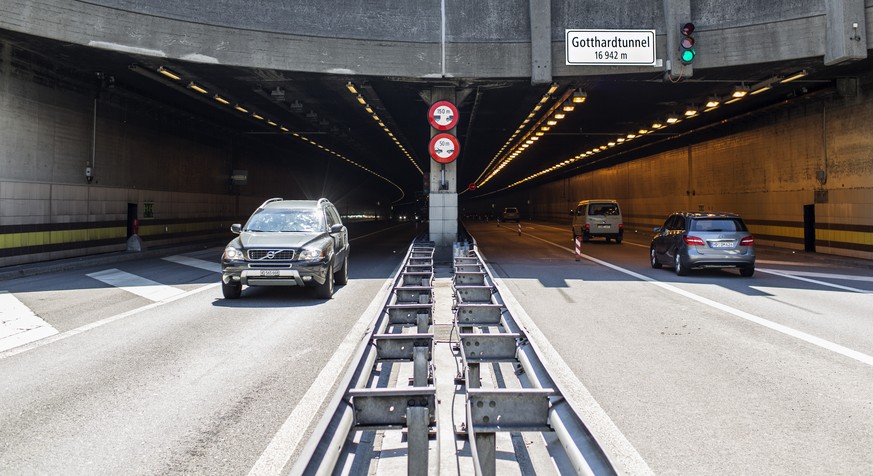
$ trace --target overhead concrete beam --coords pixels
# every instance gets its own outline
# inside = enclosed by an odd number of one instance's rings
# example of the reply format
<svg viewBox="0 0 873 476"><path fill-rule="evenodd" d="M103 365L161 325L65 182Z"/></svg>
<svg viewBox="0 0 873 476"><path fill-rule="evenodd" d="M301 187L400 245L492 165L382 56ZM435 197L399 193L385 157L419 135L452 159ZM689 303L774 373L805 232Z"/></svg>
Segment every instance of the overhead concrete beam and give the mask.
<svg viewBox="0 0 873 476"><path fill-rule="evenodd" d="M552 79L551 34L551 0L529 0L531 40L531 84L551 83Z"/></svg>
<svg viewBox="0 0 873 476"><path fill-rule="evenodd" d="M864 4L864 0L826 0L827 16L826 27L824 64L829 66L847 61L867 59L866 22Z"/></svg>

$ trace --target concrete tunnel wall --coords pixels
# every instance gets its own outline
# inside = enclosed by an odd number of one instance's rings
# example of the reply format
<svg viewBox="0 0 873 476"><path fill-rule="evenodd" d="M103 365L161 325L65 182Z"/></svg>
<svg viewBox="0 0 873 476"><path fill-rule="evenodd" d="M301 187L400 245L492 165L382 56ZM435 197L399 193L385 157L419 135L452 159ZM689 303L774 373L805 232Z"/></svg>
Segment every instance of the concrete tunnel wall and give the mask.
<svg viewBox="0 0 873 476"><path fill-rule="evenodd" d="M494 199L464 202L460 214L494 210L499 211L506 206L518 206L524 216L567 225L568 248L571 240L568 212L582 199L612 198L619 200L624 216L626 235L647 243L654 227L661 225L669 213L682 210L735 212L744 217L758 243L797 250L804 250L804 206L814 206L816 252L873 259L873 136L869 133L873 119L873 88L868 83L853 97L838 97L778 111L741 125L725 136L587 173L580 174Z"/></svg>
<svg viewBox="0 0 873 476"><path fill-rule="evenodd" d="M308 146L285 142L269 145L226 131L204 132L199 125L171 115L144 110L144 105L128 103L125 97L104 91L97 102L96 152L91 156L95 101L92 88L70 82L62 86L26 77L21 69L13 76L11 67L0 70L0 232L0 266L4 266L97 253L124 250L128 234L128 204L136 204L140 236L148 247L208 239L229 240L231 223L243 222L264 199L275 196L291 198L318 198L326 195L346 215L373 213L373 207L361 208L378 184L362 178L351 169ZM234 186L230 178L233 170L248 170L248 183ZM85 168L90 164L93 174L92 182L86 182ZM8 60L9 45L0 44L0 49Z"/></svg>

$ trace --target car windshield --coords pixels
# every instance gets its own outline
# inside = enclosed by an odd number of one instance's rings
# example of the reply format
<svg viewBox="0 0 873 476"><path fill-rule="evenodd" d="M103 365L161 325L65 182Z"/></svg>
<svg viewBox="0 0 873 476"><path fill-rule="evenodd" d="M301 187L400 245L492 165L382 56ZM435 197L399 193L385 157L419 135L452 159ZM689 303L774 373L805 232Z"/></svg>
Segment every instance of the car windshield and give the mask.
<svg viewBox="0 0 873 476"><path fill-rule="evenodd" d="M696 219L692 222L691 231L714 232L722 232L745 231L745 227L740 220L728 218L704 218L700 219Z"/></svg>
<svg viewBox="0 0 873 476"><path fill-rule="evenodd" d="M253 215L245 227L245 231L258 232L309 232L318 231L323 229L321 215L314 210L299 210L277 209L275 210L262 210Z"/></svg>
<svg viewBox="0 0 873 476"><path fill-rule="evenodd" d="M589 206L589 215L610 215L614 216L619 214L619 211L617 205L609 203L600 204L595 203Z"/></svg>

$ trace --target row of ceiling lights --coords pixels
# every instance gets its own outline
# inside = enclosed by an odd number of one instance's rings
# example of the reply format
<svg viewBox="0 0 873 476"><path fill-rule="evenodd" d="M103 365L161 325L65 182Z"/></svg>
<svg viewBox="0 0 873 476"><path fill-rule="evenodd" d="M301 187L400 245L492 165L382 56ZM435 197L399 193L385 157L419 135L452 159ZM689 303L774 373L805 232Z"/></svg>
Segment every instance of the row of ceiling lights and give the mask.
<svg viewBox="0 0 873 476"><path fill-rule="evenodd" d="M503 170L513 160L533 145L561 120L565 118L566 114L575 110L576 105L584 103L588 95L582 90L569 90L559 98L521 138L510 149L510 145L522 133L552 98L552 94L558 89L558 85L554 82L533 109L497 153L485 170L487 171L496 160L500 163L476 186L482 186ZM477 181L482 178L481 174Z"/></svg>
<svg viewBox="0 0 873 476"><path fill-rule="evenodd" d="M610 141L605 144L583 152L515 182L505 188L516 186L562 168L575 162L607 150L616 146L646 135L656 130L681 122L683 117L688 119L699 115L701 109L692 104L687 107L681 117L675 113L668 115L664 121L657 120L652 123L650 128L641 128L635 133L629 133ZM730 94L730 98L722 103L719 97L713 95L706 102L702 112L709 112L724 104L731 104L739 101L750 95L755 95L771 89L777 84L782 84L802 78L808 74L805 69L786 77L776 76L760 82L750 87L743 83L734 87Z"/></svg>
<svg viewBox="0 0 873 476"><path fill-rule="evenodd" d="M190 80L186 87L205 96L210 97L220 104L230 107L240 113L248 115L252 118L264 122L268 125L276 128L321 150L326 153L333 155L387 182L397 188L401 192L401 196L398 201L402 199L405 194L401 188L389 179L365 166L354 161L342 154L320 144L296 132L291 131L286 127L251 110L248 107L235 103L231 106L232 102L227 98L217 93L211 93L203 86L198 84ZM184 84L182 76L171 70L163 66L159 66L157 72L171 80L180 82Z"/></svg>
<svg viewBox="0 0 873 476"><path fill-rule="evenodd" d="M378 125L389 137L419 172L423 175L424 173L408 151L400 141L385 124L383 120L377 115L357 88L352 82L347 82L346 87L350 93L354 95L357 101Z"/></svg>

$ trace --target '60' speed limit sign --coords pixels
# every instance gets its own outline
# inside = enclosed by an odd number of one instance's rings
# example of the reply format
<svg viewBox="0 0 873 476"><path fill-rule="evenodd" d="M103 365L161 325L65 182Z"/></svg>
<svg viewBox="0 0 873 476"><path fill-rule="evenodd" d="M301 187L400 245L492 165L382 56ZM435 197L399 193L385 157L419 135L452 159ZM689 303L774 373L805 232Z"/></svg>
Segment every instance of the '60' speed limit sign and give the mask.
<svg viewBox="0 0 873 476"><path fill-rule="evenodd" d="M456 137L450 134L444 133L436 135L431 139L429 149L431 157L436 161L440 163L446 164L455 160L459 153L459 143Z"/></svg>

